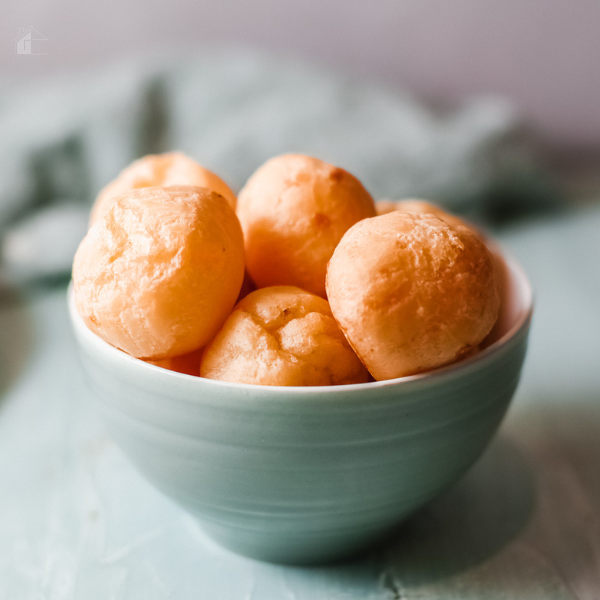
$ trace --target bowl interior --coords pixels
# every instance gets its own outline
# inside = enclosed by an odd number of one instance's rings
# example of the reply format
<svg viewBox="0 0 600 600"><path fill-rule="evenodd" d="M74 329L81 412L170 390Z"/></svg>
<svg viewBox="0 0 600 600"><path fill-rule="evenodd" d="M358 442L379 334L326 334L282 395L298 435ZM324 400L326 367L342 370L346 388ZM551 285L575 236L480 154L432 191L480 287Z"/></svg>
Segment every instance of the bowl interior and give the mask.
<svg viewBox="0 0 600 600"><path fill-rule="evenodd" d="M521 328L531 315L533 307L533 293L527 277L517 261L511 256L502 252L497 246L491 245L499 276L500 305L498 319L489 334L479 346L484 349L508 339Z"/></svg>

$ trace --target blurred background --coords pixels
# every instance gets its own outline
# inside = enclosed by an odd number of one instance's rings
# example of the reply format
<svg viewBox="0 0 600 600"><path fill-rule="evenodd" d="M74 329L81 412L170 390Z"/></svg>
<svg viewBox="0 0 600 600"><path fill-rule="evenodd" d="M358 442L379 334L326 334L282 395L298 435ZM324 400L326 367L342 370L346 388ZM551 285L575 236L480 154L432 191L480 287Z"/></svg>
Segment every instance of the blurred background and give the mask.
<svg viewBox="0 0 600 600"><path fill-rule="evenodd" d="M219 44L258 48L274 53L300 57L393 86L402 85L430 99L444 102L478 94L501 93L513 99L530 121L554 147L596 151L600 143L600 78L596 75L600 57L598 34L600 7L594 0L578 0L575 4L561 0L498 1L488 0L406 0L343 1L327 0L239 2L232 0L190 2L186 0L120 3L115 0L87 5L71 0L16 2L2 0L3 29L0 64L4 76L30 81L74 70L87 69L152 49L196 48L200 45ZM13 40L19 28L34 27L48 40L37 48L46 55L28 58L15 53Z"/></svg>

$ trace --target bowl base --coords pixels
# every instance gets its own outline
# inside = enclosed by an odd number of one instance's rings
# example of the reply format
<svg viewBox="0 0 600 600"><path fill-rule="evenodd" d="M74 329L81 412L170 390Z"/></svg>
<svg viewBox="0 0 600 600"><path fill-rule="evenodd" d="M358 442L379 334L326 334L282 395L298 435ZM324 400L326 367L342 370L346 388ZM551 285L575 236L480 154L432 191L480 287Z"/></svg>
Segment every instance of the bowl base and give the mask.
<svg viewBox="0 0 600 600"><path fill-rule="evenodd" d="M338 562L351 559L364 554L389 538L391 534L397 530L397 525L375 533L370 532L358 537L356 532L336 534L316 533L312 535L296 535L290 534L286 536L267 534L261 540L254 531L248 532L198 521L199 527L215 543L228 550L251 559L283 565L312 566Z"/></svg>

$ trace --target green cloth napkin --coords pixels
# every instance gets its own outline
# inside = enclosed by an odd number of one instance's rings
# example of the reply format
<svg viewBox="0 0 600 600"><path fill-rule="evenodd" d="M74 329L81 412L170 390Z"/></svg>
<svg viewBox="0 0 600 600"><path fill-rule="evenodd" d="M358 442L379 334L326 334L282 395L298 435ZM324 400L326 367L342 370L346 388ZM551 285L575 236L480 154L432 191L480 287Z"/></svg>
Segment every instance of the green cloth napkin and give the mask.
<svg viewBox="0 0 600 600"><path fill-rule="evenodd" d="M5 85L0 98L0 262L12 279L24 281L68 272L76 245L85 233L87 212L98 190L131 161L144 154L179 149L221 175L235 189L239 189L251 173L268 158L287 151L311 154L343 167L357 175L376 198L421 197L435 199L475 219L546 207L556 198L539 171L522 134L521 124L512 104L501 98L476 98L451 112L442 113L432 110L401 89L387 89L326 72L306 64L241 50L206 50L194 56L128 60L105 69L26 87Z"/></svg>

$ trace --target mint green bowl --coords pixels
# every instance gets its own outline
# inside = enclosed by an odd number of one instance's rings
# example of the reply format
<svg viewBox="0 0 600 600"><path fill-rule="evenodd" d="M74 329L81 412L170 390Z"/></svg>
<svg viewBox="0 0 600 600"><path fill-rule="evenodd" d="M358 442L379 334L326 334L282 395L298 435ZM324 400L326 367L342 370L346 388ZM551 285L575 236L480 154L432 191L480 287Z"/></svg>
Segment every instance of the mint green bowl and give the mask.
<svg viewBox="0 0 600 600"><path fill-rule="evenodd" d="M258 559L288 563L317 563L351 554L382 536L453 483L478 458L498 428L516 388L525 355L532 308L532 292L526 277L514 261L508 260L506 294L499 323L487 348L468 360L424 374L381 382L333 387L271 387L219 382L167 371L131 357L104 342L86 327L74 307L72 290L68 293L71 316L86 374L114 438L147 479L196 518L209 536L230 550Z"/></svg>

